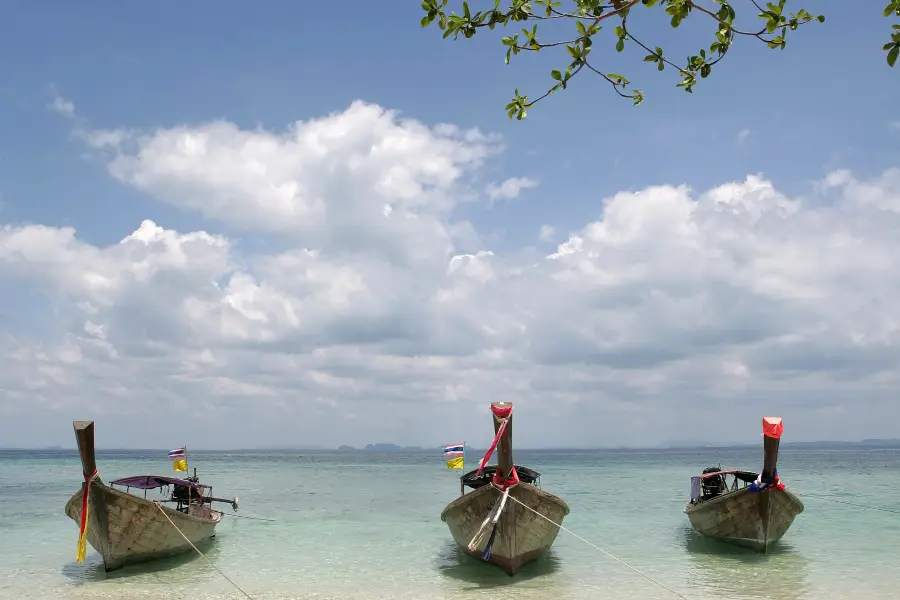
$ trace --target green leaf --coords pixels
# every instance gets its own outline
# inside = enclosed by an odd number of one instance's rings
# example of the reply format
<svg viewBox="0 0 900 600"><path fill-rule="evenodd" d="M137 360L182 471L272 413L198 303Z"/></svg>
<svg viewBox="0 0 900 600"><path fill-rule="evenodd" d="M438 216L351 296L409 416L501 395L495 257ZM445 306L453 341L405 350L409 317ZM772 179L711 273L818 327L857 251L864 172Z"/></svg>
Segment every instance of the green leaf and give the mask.
<svg viewBox="0 0 900 600"><path fill-rule="evenodd" d="M825 21L825 16L823 15L819 15L817 18L818 22L820 23L824 23Z"/></svg>
<svg viewBox="0 0 900 600"><path fill-rule="evenodd" d="M622 52L624 49L624 39L620 38L617 43L615 47L617 51L618 52Z"/></svg>
<svg viewBox="0 0 900 600"><path fill-rule="evenodd" d="M888 53L887 58L887 62L890 67L894 67L895 64L900 53L900 45L895 45L893 49Z"/></svg>
<svg viewBox="0 0 900 600"><path fill-rule="evenodd" d="M561 81L562 79L562 75L560 71L558 70L554 70L552 71L551 72L551 76L554 80Z"/></svg>

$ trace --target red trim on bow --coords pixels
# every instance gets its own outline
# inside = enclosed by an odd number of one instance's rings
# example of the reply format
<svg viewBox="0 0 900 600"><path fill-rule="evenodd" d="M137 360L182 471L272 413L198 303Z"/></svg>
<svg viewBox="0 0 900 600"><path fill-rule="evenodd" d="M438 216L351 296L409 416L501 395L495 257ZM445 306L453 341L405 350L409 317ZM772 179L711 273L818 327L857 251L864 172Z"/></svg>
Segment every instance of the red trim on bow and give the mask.
<svg viewBox="0 0 900 600"><path fill-rule="evenodd" d="M506 489L518 485L520 481L516 468L513 465L509 478L505 480L501 477L499 469L493 475L492 481L496 486L500 487L502 491L506 491Z"/></svg>

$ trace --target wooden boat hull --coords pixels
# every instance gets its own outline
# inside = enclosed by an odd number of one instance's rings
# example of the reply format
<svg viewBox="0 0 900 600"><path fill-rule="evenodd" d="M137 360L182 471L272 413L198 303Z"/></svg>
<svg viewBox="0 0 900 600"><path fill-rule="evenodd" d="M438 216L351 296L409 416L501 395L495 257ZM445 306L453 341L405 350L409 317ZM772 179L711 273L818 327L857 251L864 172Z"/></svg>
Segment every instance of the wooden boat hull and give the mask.
<svg viewBox="0 0 900 600"><path fill-rule="evenodd" d="M103 484L96 479L91 485L87 540L94 549L101 554L106 571L112 571L126 565L191 551L191 547L160 511L157 504ZM210 512L208 508L194 506L192 510L201 512L200 516L189 515L163 506L165 513L194 545L213 537L220 515ZM66 502L65 513L80 526L82 499L81 489Z"/></svg>
<svg viewBox="0 0 900 600"><path fill-rule="evenodd" d="M766 552L771 544L780 540L790 527L795 517L804 510L804 504L788 490L776 491L753 492L746 489L740 489L698 504L687 504L684 510L691 522L693 529L702 535L752 549L759 552Z"/></svg>
<svg viewBox="0 0 900 600"><path fill-rule="evenodd" d="M523 565L545 554L556 539L559 531L558 527L512 500L514 498L558 524L562 524L563 519L569 512L569 506L561 499L532 485L521 484L510 489L510 497L498 522L491 554L487 562L496 565L512 576ZM468 546L478 531L483 521L502 494L493 486L484 486L460 497L448 504L441 514L442 521L446 522L458 546L469 555L482 560L484 549L488 542L488 534L474 551L469 551Z"/></svg>

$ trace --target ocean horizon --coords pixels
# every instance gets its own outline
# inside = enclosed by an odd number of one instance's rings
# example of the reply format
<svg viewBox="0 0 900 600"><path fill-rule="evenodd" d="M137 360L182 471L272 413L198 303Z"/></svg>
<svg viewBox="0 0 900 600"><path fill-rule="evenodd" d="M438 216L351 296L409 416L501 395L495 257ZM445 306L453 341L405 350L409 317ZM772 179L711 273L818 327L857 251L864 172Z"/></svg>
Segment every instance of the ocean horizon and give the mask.
<svg viewBox="0 0 900 600"><path fill-rule="evenodd" d="M385 442L375 442L366 446L392 446L392 448L371 448L345 445L334 447L312 446L277 446L239 447L231 448L191 447L191 452L345 452L389 453L401 451L416 452L429 452L440 451L444 446L440 444L432 446L404 445ZM705 449L714 450L740 449L760 446L758 442L721 444L711 443L667 443L651 446L635 446L619 445L584 447L574 446L516 447L516 452L583 452L606 451L653 451ZM800 447L815 448L900 448L900 439L889 439L874 438L859 440L782 441L780 448ZM7 451L19 452L36 451L77 451L77 446L48 445L28 447L0 447L0 452ZM107 447L95 446L95 452L163 452L162 448L126 447ZM467 452L486 452L487 447L466 446Z"/></svg>

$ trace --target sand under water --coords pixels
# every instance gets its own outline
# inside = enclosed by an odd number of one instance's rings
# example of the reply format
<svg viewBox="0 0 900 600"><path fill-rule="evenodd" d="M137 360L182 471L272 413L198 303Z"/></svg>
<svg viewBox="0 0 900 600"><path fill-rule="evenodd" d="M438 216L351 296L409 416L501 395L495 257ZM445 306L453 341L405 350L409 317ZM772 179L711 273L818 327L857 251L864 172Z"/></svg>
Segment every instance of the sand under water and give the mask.
<svg viewBox="0 0 900 600"><path fill-rule="evenodd" d="M339 600L457 600L479 598L579 600L663 600L677 597L563 531L549 554L512 577L459 553L439 516L445 504L459 493L458 471L447 471L438 450L433 453L339 453L335 452L193 453L191 463L219 497L240 496L240 514L277 519L275 523L225 518L214 541L202 548L210 560L256 599ZM759 469L761 448L679 451L517 452L516 461L541 471L543 487L564 498L572 509L565 526L692 600L722 599L821 600L885 600L900 597L896 572L900 564L900 514L863 509L807 496L832 494L854 503L900 511L900 450L785 448L778 467L783 479L807 504L785 538L765 557L693 535L682 509L689 492L690 476L713 464ZM81 483L80 466L74 451L35 452L1 451L0 456L0 598L83 599L202 599L243 597L204 560L191 554L105 574L98 554L89 547L86 562L75 564L77 526L62 513L66 501ZM99 452L98 465L103 479L146 473L171 474L165 448L157 452Z"/></svg>

